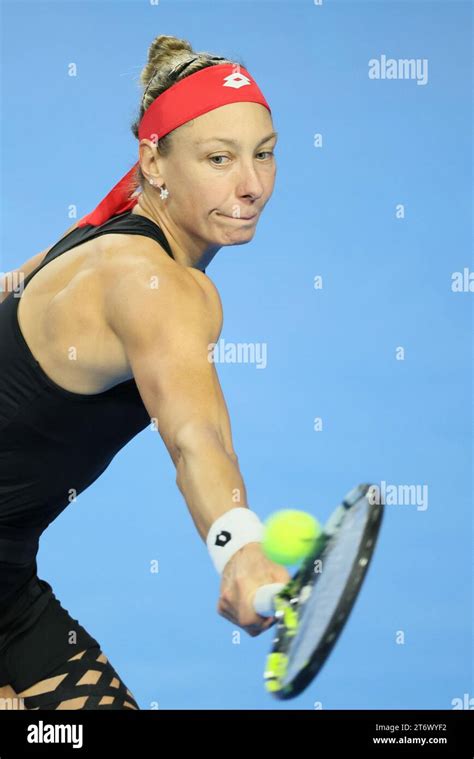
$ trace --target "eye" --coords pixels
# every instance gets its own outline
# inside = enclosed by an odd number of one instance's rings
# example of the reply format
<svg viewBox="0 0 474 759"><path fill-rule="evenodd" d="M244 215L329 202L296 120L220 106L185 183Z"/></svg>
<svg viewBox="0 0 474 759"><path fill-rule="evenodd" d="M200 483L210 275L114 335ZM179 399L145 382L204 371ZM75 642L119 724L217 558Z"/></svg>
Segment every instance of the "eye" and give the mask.
<svg viewBox="0 0 474 759"><path fill-rule="evenodd" d="M220 155L216 155L218 156L211 156L210 159L212 161L216 159L223 158L228 158L228 156ZM217 163L213 165L224 165L221 163Z"/></svg>
<svg viewBox="0 0 474 759"><path fill-rule="evenodd" d="M215 162L214 165L219 166L225 165L221 162L216 162L220 159L224 159L231 160L228 156L222 155L216 155L209 158L210 161ZM262 151L256 155L259 156L268 156L269 158L265 158L261 160L268 160L274 157L274 151Z"/></svg>

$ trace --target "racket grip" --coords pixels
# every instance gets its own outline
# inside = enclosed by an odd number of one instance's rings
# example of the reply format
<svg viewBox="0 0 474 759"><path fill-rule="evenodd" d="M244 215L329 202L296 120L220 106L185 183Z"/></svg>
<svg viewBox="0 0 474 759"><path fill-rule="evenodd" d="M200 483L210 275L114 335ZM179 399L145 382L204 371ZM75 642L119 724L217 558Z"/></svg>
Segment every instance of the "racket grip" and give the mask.
<svg viewBox="0 0 474 759"><path fill-rule="evenodd" d="M285 583L273 583L261 586L255 593L253 603L255 611L262 616L273 616L275 610L273 601L276 595L285 587Z"/></svg>

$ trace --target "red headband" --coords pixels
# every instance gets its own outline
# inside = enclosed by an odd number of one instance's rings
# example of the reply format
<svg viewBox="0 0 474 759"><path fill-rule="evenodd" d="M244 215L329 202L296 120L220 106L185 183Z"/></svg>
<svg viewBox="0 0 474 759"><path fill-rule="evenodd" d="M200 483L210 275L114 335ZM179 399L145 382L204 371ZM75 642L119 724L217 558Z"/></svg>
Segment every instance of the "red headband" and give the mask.
<svg viewBox="0 0 474 759"><path fill-rule="evenodd" d="M271 112L269 105L255 82L246 70L237 64L226 63L209 66L194 73L175 83L155 99L145 112L139 126L139 140L148 139L155 143L167 134L183 124L216 108L236 102L253 102L262 104ZM120 214L134 207L138 200L137 196L130 198L131 193L138 188L134 180L139 161L122 178L92 212L82 218L78 223L78 227L89 224L95 226L105 223L110 217Z"/></svg>

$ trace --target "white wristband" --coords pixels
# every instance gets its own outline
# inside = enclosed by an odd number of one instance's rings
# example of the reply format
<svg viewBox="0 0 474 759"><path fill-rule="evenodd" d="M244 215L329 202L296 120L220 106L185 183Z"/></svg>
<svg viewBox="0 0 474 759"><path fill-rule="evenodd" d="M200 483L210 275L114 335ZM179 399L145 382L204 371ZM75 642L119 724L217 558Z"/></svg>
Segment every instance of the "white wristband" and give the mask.
<svg viewBox="0 0 474 759"><path fill-rule="evenodd" d="M220 515L211 526L206 541L211 558L219 574L221 574L225 566L231 557L246 544L252 542L262 542L264 533L264 526L256 513L245 507L235 507Z"/></svg>

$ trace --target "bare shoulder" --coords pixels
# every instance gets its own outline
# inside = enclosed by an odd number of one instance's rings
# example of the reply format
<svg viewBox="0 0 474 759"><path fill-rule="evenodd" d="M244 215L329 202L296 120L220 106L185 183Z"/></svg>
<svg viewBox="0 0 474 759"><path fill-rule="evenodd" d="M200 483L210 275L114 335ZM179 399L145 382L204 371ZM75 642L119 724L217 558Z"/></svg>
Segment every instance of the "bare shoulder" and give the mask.
<svg viewBox="0 0 474 759"><path fill-rule="evenodd" d="M222 302L217 287L210 277L197 269L187 268L186 270L195 280L204 293L209 304L209 307L212 308L216 315L222 326L223 312Z"/></svg>
<svg viewBox="0 0 474 759"><path fill-rule="evenodd" d="M177 314L186 320L186 314L206 313L212 326L212 331L220 332L222 325L222 304L217 288L207 275L199 270L177 264L156 241L137 235L112 235L106 235L108 239L102 253L100 271L106 316L117 319L117 312L126 310L128 320L134 316L143 321L144 329L147 318L152 323L157 314Z"/></svg>

